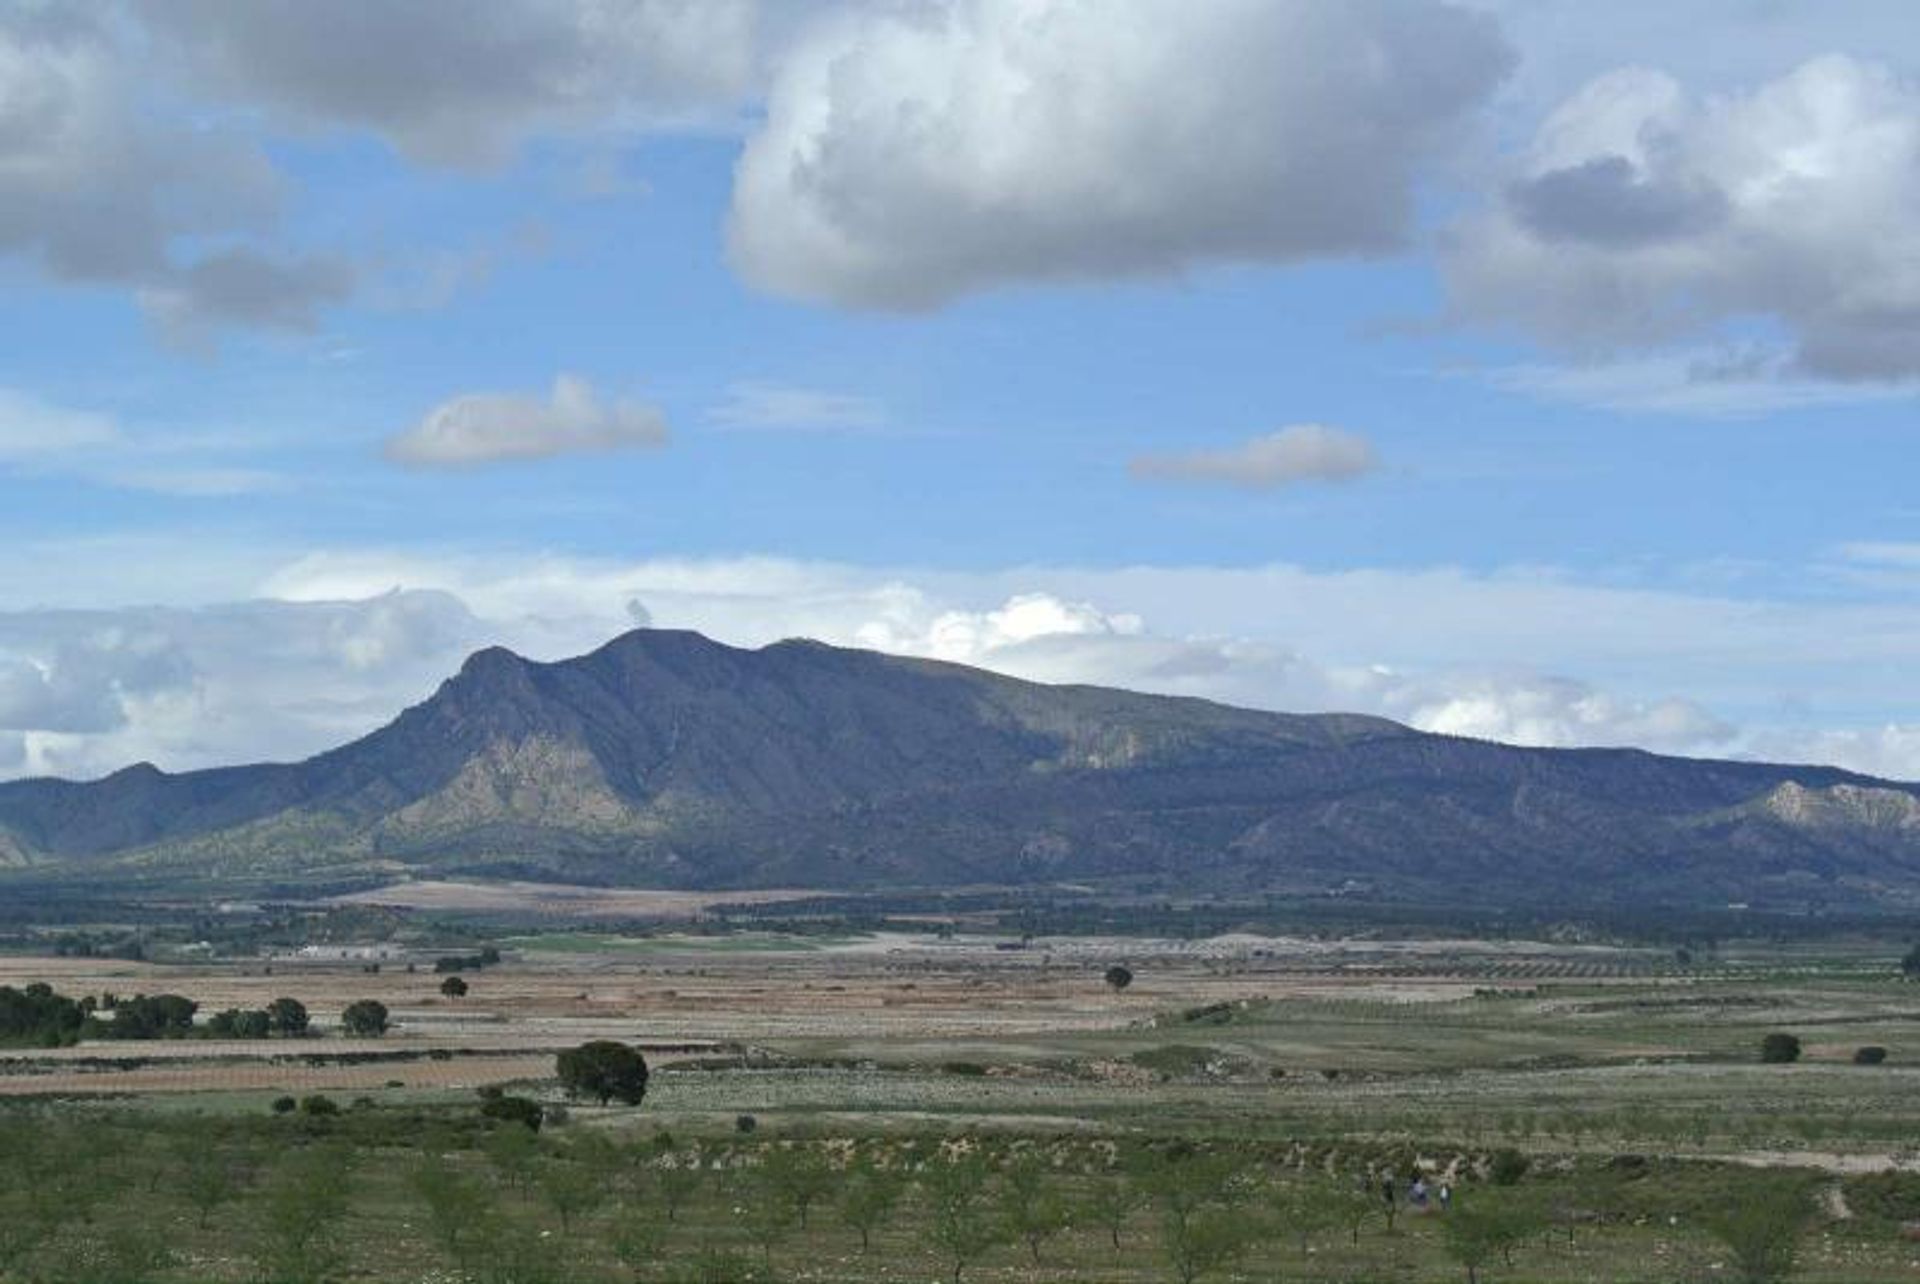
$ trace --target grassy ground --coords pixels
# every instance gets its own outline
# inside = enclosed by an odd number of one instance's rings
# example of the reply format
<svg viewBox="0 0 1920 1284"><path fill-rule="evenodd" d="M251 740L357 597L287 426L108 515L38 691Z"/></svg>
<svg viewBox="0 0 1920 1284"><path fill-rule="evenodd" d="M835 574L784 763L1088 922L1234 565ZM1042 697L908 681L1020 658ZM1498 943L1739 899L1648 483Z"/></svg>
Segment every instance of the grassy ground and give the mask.
<svg viewBox="0 0 1920 1284"><path fill-rule="evenodd" d="M218 964L173 969L105 962L6 960L9 984L41 968L66 992L176 990L224 1007L297 992L323 1014L364 993L390 1002L398 1029L374 1047L403 1061L333 1065L320 1053L364 1047L329 1036L308 1043L120 1045L0 1053L0 1233L0 1281L441 1281L783 1280L919 1281L953 1277L953 1245L978 1232L964 1280L1144 1281L1198 1279L1332 1283L1463 1279L1469 1229L1512 1232L1476 1270L1482 1281L1635 1282L1739 1279L1737 1257L1711 1223L1786 1192L1801 1238L1796 1279L1838 1282L1913 1279L1920 1255L1899 1230L1920 1217L1920 1178L1886 1171L1920 1164L1920 987L1899 979L1888 952L1845 943L1734 949L1684 968L1643 951L1375 942L1289 953L1268 943L1062 941L1012 953L987 942L670 937L555 932L474 977L469 999L444 1002L430 973ZM517 1125L482 1124L474 1088L492 1085L557 1104L549 1050L595 1036L655 1041L662 1050L642 1109L578 1107L536 1141ZM1457 1187L1455 1214L1387 1220L1373 1201L1349 1224L1353 1187L1420 1171ZM878 1183L897 1196L864 1250L843 1206ZM332 1094L339 1117L274 1116L268 1103L284 1092ZM1222 1257L1208 1266L1170 1228L1186 1207ZM1799 1064L1761 1065L1760 1040L1777 1031L1802 1040ZM145 1082L85 1060L165 1055ZM1028 1245L1009 1230L1035 1208L1061 1222ZM1528 1161L1515 1183L1494 1181L1493 1159L1508 1150ZM1099 979L1116 957L1139 978L1122 994ZM974 1193L956 1196L954 1168L981 1155ZM682 1172L699 1174L668 1221L669 1188ZM1095 1213L1128 1201L1116 1238ZM1860 1046L1885 1047L1884 1065L1854 1065Z"/></svg>
<svg viewBox="0 0 1920 1284"><path fill-rule="evenodd" d="M0 1192L0 1269L8 1280L221 1281L231 1280L542 1281L696 1280L918 1281L953 1277L999 1281L1157 1281L1183 1278L1177 1211L1189 1209L1190 1232L1211 1228L1217 1259L1195 1269L1193 1279L1334 1281L1464 1279L1450 1222L1511 1218L1512 1238L1479 1271L1492 1281L1666 1281L1727 1278L1731 1249L1710 1227L1730 1207L1786 1195L1804 1224L1796 1278L1831 1282L1911 1279L1913 1254L1896 1229L1920 1197L1920 1185L1865 1178L1834 1180L1674 1161L1542 1158L1512 1185L1492 1182L1485 1153L1416 1154L1414 1149L1137 1138L1124 1143L1050 1133L762 1128L749 1137L677 1133L669 1139L624 1111L581 1118L536 1142L516 1125L485 1131L463 1112L361 1109L335 1120L110 1115L79 1125L59 1115L10 1120L0 1132L13 1159ZM1373 1182L1419 1161L1458 1183L1453 1212L1385 1218ZM884 1192L863 1249L857 1194Z"/></svg>

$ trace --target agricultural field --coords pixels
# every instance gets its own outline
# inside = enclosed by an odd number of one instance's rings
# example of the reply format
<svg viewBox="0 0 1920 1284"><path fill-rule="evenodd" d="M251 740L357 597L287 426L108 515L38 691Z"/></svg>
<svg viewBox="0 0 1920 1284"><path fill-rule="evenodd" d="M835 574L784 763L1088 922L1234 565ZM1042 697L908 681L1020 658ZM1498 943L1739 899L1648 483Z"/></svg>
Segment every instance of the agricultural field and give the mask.
<svg viewBox="0 0 1920 1284"><path fill-rule="evenodd" d="M727 927L677 913L640 929L542 912L438 940L431 933L165 961L16 952L0 956L0 986L78 996L181 995L199 1005L193 1029L134 1041L97 1022L61 1045L0 1047L0 1281L923 1281L1485 1281L1898 1280L1920 1273L1920 1047L1920 998L1893 936L1731 940L1694 952L1659 945L1451 935L1010 936L948 925ZM555 1074L560 1053L607 1039L640 1048L652 1069L639 1105L567 1098ZM261 1010L292 997L312 1022L304 1037L205 1037L212 1013ZM342 1020L369 1000L384 1011L384 1033L349 1037ZM1798 1055L1763 1062L1764 1041L1790 1034ZM485 938L487 955L444 954Z"/></svg>

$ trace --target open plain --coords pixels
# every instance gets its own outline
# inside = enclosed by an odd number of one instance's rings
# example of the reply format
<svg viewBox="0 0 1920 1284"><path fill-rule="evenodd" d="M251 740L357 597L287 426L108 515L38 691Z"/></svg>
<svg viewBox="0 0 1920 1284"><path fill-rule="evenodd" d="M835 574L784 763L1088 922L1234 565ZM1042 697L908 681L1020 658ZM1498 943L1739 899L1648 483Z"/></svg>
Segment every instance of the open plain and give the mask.
<svg viewBox="0 0 1920 1284"><path fill-rule="evenodd" d="M178 1235L152 1279L263 1279L259 1254L208 1246L269 1235L278 1163L322 1153L353 1175L328 1234L339 1237L322 1279L854 1279L1317 1280L1464 1278L1458 1226L1497 1212L1516 1228L1473 1268L1476 1280L1739 1279L1714 1219L1728 1204L1791 1189L1809 1210L1794 1277L1833 1281L1911 1278L1917 1257L1901 1228L1919 1217L1920 997L1886 939L1728 940L1699 952L1639 943L1444 934L1009 935L952 923L722 925L669 911L645 927L587 916L559 924L542 908L491 930L499 962L458 970L467 991L455 998L426 911L391 911L369 938L211 955L196 942L140 961L23 951L0 956L0 987L45 984L72 996L181 994L207 1014L298 998L314 1022L306 1039L109 1039L0 1051L0 1118L12 1139L81 1126L163 1169L203 1140L228 1168L223 1206ZM443 1178L473 1197L474 1239L565 1234L564 1274L477 1263L430 1232ZM654 1070L639 1107L566 1099L554 1075L559 1053L595 1039L639 1046ZM1168 1220L1183 1202L1164 1174L1224 1164L1193 1215L1227 1208L1248 1233L1206 1262L1180 1259ZM481 1094L539 1101L549 1118L526 1156L509 1155ZM871 1168L899 1187L861 1253L854 1198ZM363 999L385 1005L391 1026L380 1038L343 1037L340 1014ZM985 1156L978 1197L954 1196L940 1175L969 1155ZM0 1278L46 1279L58 1225ZM1450 1188L1456 1211L1422 1214L1406 1191L1416 1176ZM953 1198L979 1213L978 1243L942 1240ZM689 1163L703 1174L668 1220L660 1184ZM1792 1064L1763 1063L1761 1040L1784 1031L1802 1050ZM1053 1212L1023 1241L1012 1201L1034 1199ZM574 1172L600 1189L574 1210L563 1188ZM1396 1197L1347 1209L1387 1181ZM802 1170L816 1160L825 1174L811 1196ZM762 1225L760 1204L789 1209Z"/></svg>

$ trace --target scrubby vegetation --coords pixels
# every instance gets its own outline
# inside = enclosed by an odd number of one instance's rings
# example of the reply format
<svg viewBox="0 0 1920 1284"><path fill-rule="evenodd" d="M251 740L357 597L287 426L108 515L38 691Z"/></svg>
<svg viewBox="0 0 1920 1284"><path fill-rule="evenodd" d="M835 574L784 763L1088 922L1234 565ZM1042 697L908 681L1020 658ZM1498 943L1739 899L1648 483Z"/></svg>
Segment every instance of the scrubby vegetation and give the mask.
<svg viewBox="0 0 1920 1284"><path fill-rule="evenodd" d="M1541 1162L1503 1184L1493 1179L1495 1156L1362 1146L1328 1147L1153 1136L1124 1141L1047 1134L798 1131L677 1137L651 1129L565 1128L549 1136L470 1108L344 1110L314 1095L290 1112L239 1116L92 1114L42 1109L0 1111L0 1280L29 1282L328 1281L349 1279L519 1281L887 1280L1170 1281L1407 1279L1489 1281L1683 1280L1710 1273L1755 1284L1796 1278L1857 1281L1900 1278L1906 1254L1884 1250L1920 1209L1920 1178L1871 1177L1829 1183L1712 1164L1618 1164L1599 1157ZM1451 1209L1408 1202L1412 1177L1456 1191Z"/></svg>

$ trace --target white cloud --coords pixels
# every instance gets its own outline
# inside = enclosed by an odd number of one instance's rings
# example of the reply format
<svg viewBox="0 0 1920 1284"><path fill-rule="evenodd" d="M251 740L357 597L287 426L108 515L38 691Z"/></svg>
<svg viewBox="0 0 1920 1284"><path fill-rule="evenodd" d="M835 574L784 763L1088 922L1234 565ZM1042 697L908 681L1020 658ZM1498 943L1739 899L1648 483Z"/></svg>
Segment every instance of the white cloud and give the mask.
<svg viewBox="0 0 1920 1284"><path fill-rule="evenodd" d="M1577 364L1527 364L1495 368L1484 375L1494 386L1545 400L1613 411L1731 419L1755 417L1789 409L1856 404L1910 397L1920 390L1920 382L1866 383L1811 378L1796 370L1792 354L1772 345L1694 348L1627 359Z"/></svg>
<svg viewBox="0 0 1920 1284"><path fill-rule="evenodd" d="M1502 79L1512 60L1491 19L1430 0L1226 0L1174 6L1154 0L950 0L934 5L861 7L814 31L784 58L771 90L765 123L750 140L737 168L729 235L732 260L750 282L776 293L855 307L928 308L970 292L1016 282L1161 276L1220 262L1283 262L1391 252L1404 246L1413 222L1415 176Z"/></svg>
<svg viewBox="0 0 1920 1284"><path fill-rule="evenodd" d="M124 439L112 416L52 405L26 393L0 388L0 464L39 461L78 452L114 446Z"/></svg>
<svg viewBox="0 0 1920 1284"><path fill-rule="evenodd" d="M31 476L72 477L100 486L187 498L228 497L284 488L287 479L269 470L233 465L227 457L248 447L244 440L128 432L112 414L55 405L20 391L0 387L0 468Z"/></svg>
<svg viewBox="0 0 1920 1284"><path fill-rule="evenodd" d="M1700 99L1669 75L1636 67L1601 76L1566 102L1539 127L1500 203L1451 231L1444 260L1454 304L1464 316L1510 323L1552 343L1599 351L1640 348L1682 336L1756 323L1779 326L1791 341L1793 374L1820 380L1904 380L1920 375L1920 225L1911 214L1920 203L1920 85L1881 64L1826 55L1746 92Z"/></svg>
<svg viewBox="0 0 1920 1284"><path fill-rule="evenodd" d="M318 328L318 309L345 302L354 292L355 270L343 260L325 256L281 260L248 250L227 250L204 258L139 291L139 302L171 341L186 346L206 346L210 332L219 326L238 325L309 333Z"/></svg>
<svg viewBox="0 0 1920 1284"><path fill-rule="evenodd" d="M473 393L454 397L431 409L418 425L388 440L387 455L396 462L425 467L465 467L497 462L545 458L562 454L656 447L665 444L669 433L663 414L652 406L626 400L603 405L584 378L560 374L547 400L513 393Z"/></svg>
<svg viewBox="0 0 1920 1284"><path fill-rule="evenodd" d="M267 109L287 122L371 130L414 159L443 166L484 167L504 162L530 137L578 132L605 133L730 113L749 89L754 68L756 7L751 0L490 0L482 20L464 5L418 0L255 0L238 7L216 0L141 0L136 11L196 89Z"/></svg>
<svg viewBox="0 0 1920 1284"><path fill-rule="evenodd" d="M1668 752L1697 753L1733 747L1736 730L1691 701L1673 698L1650 700L1625 699L1568 679L1522 674L1505 676L1469 675L1392 688L1389 702L1411 724L1433 732L1537 746L1630 745Z"/></svg>
<svg viewBox="0 0 1920 1284"><path fill-rule="evenodd" d="M105 8L27 4L0 5L0 254L16 255L55 282L109 286L134 289L163 322L310 329L315 308L344 298L343 269L325 260L280 261L230 242L272 228L283 185L259 146L155 101L145 66L123 28Z"/></svg>
<svg viewBox="0 0 1920 1284"><path fill-rule="evenodd" d="M730 385L723 400L707 414L711 422L725 427L809 430L871 430L886 427L888 419L884 406L873 398L841 392L779 384L746 381Z"/></svg>
<svg viewBox="0 0 1920 1284"><path fill-rule="evenodd" d="M97 11L25 4L0 8L0 138L6 146L0 166L0 250L24 254L55 279L87 283L145 281L165 276L171 270L171 249L178 238L248 226L269 214L276 187L271 171L256 150L145 116L132 96L131 76Z"/></svg>
<svg viewBox="0 0 1920 1284"><path fill-rule="evenodd" d="M374 728L429 691L474 647L499 642L540 660L578 654L637 624L696 629L735 645L760 646L792 635L966 663L1040 681L1097 683L1279 710L1373 712L1431 730L1547 745L1634 745L1667 752L1834 762L1882 774L1920 779L1920 688L1913 679L1920 601L1752 600L1585 584L1542 574L1483 575L1451 570L1320 573L1294 567L1089 569L1032 567L965 573L761 559L622 561L535 555L338 552L295 557L254 549L255 560L230 563L224 583L239 586L279 558L272 572L251 580L262 600L192 609L128 608L0 613L0 655L11 665L12 723L60 723L21 730L27 753L13 771L95 774L144 757L171 768L306 754ZM72 592L164 592L123 567L155 560L151 550L100 548L91 562L56 549L27 551L46 573L22 579L30 567L0 567L0 592L15 600L70 581ZM178 660L136 691L125 681L132 640ZM58 698L40 687L60 668ZM197 581L173 593L210 591Z"/></svg>
<svg viewBox="0 0 1920 1284"><path fill-rule="evenodd" d="M253 602L193 609L161 608L0 612L0 738L13 735L21 751L9 774L99 775L143 759L174 769L303 756L334 746L391 718L400 708L425 696L489 635L459 602L442 593L391 593L352 603Z"/></svg>
<svg viewBox="0 0 1920 1284"><path fill-rule="evenodd" d="M1304 481L1346 481L1374 471L1380 466L1375 451L1365 438L1349 431L1318 424L1297 424L1269 433L1226 450L1143 456L1132 461L1130 468L1135 476L1144 479L1225 484L1253 490L1269 490Z"/></svg>
<svg viewBox="0 0 1920 1284"><path fill-rule="evenodd" d="M1885 725L1862 729L1796 729L1767 731L1754 738L1752 749L1759 757L1827 762L1872 775L1893 779L1920 780L1920 723Z"/></svg>

